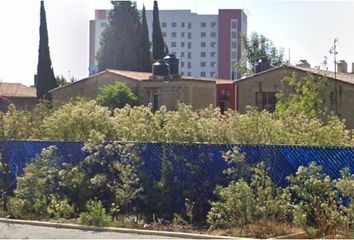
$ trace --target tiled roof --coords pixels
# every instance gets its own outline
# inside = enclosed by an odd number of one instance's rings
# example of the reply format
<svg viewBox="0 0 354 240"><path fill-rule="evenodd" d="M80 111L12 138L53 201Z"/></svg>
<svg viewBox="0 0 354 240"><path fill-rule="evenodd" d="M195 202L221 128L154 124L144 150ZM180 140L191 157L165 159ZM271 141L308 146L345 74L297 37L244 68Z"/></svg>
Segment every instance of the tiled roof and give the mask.
<svg viewBox="0 0 354 240"><path fill-rule="evenodd" d="M216 84L234 84L234 81L232 80L216 79L215 78Z"/></svg>
<svg viewBox="0 0 354 240"><path fill-rule="evenodd" d="M152 75L152 73L148 72L143 72L127 71L119 70L107 69L106 71L119 75L136 80L140 81L151 80L150 78ZM228 80L221 79L205 78L197 77L185 76L181 76L180 79L183 80L187 80L206 81L211 81L222 82L229 83L232 81Z"/></svg>
<svg viewBox="0 0 354 240"><path fill-rule="evenodd" d="M8 83L0 82L0 96L9 97L36 97L36 88L34 87L29 87L24 85L20 83Z"/></svg>
<svg viewBox="0 0 354 240"><path fill-rule="evenodd" d="M140 81L148 80L151 75L151 73L147 72L142 72L128 71L122 70L106 69L106 71L111 73L115 74L129 78Z"/></svg>
<svg viewBox="0 0 354 240"><path fill-rule="evenodd" d="M333 80L344 82L350 84L354 84L354 74L348 73L342 73L336 72L336 78L334 72L324 70L320 70L311 68L307 68L289 65L283 65L278 67L273 68L254 74L242 78L237 80L236 82L238 82L246 80L250 78L268 73L274 71L278 70L282 68L286 68L294 70L301 71L321 76L324 76Z"/></svg>
<svg viewBox="0 0 354 240"><path fill-rule="evenodd" d="M144 81L151 80L150 78L152 75L152 73L148 72L124 71L126 70L124 70L106 69L106 70L90 76L88 77L75 82L50 90L50 92L54 91L58 89L65 88L70 86L73 84L78 84L84 81L88 81L92 78L105 73L109 73L114 74L118 76L122 76L133 80L140 81ZM180 80L200 81L213 82L225 84L226 83L233 83L229 80L219 79L205 78L201 78L186 76L181 76Z"/></svg>
<svg viewBox="0 0 354 240"><path fill-rule="evenodd" d="M295 66L287 66L294 69L296 69L318 75L325 76L328 78L336 79L336 80L344 82L351 84L354 84L354 74L348 73L343 73L337 72L335 77L335 73L330 71L320 70L316 69L299 67Z"/></svg>

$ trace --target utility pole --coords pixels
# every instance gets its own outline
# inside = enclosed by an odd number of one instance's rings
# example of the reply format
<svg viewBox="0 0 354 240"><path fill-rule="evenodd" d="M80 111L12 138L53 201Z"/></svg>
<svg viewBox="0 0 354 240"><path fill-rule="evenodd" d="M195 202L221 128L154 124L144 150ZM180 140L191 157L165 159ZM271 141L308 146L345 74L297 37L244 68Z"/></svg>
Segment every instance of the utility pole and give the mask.
<svg viewBox="0 0 354 240"><path fill-rule="evenodd" d="M333 41L333 45L329 51L329 53L334 55L334 76L335 82L334 80L335 87L334 91L335 99L335 112L338 113L338 104L337 95L338 97L337 90L338 92L337 87L336 74L337 70L336 61L336 54L337 56L338 52L336 52L336 44L338 40L336 37Z"/></svg>
<svg viewBox="0 0 354 240"><path fill-rule="evenodd" d="M329 53L334 55L334 70L335 80L336 78L336 74L337 70L336 63L336 54L337 56L338 52L336 52L336 44L338 40L336 37L333 42L333 45L329 51Z"/></svg>

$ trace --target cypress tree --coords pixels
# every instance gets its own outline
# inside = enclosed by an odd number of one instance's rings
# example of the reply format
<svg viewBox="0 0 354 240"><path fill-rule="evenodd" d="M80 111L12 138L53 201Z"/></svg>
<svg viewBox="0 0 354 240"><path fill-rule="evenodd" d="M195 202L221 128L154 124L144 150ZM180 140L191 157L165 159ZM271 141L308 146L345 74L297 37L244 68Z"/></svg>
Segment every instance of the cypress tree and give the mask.
<svg viewBox="0 0 354 240"><path fill-rule="evenodd" d="M142 26L141 33L141 55L140 59L141 69L139 70L146 72L151 72L152 66L152 62L150 48L150 44L151 46L149 39L148 26L147 24L145 7L143 4L142 15L142 23L141 28Z"/></svg>
<svg viewBox="0 0 354 240"><path fill-rule="evenodd" d="M101 43L101 47L97 55L98 65L99 71L103 71L107 68L136 71L141 71L142 69L141 63L142 53L142 27L138 11L136 7L136 3L132 3L131 1L112 1L113 9L110 13L109 20L109 24L105 29L102 35Z"/></svg>
<svg viewBox="0 0 354 240"><path fill-rule="evenodd" d="M51 96L48 91L54 88L58 87L58 85L53 71L49 48L48 37L46 18L46 15L43 1L41 1L40 8L40 35L39 50L37 70L37 77L35 81L35 85L37 90L37 99L51 100Z"/></svg>
<svg viewBox="0 0 354 240"><path fill-rule="evenodd" d="M166 47L165 49L165 45L163 37L161 30L160 22L159 17L159 12L158 5L157 1L154 1L153 16L153 31L152 35L153 49L153 59L156 60L162 59L163 57L167 55L167 52L165 50L168 48Z"/></svg>

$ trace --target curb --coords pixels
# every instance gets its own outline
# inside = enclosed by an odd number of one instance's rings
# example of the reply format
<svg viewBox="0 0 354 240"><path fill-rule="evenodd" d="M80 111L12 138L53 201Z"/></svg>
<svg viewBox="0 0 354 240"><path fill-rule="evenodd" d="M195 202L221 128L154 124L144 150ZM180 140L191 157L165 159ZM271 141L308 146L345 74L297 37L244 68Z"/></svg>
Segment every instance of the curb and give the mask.
<svg viewBox="0 0 354 240"><path fill-rule="evenodd" d="M287 235L279 236L272 238L269 239L307 239L308 237L306 233L307 232L299 232L297 233L289 234Z"/></svg>
<svg viewBox="0 0 354 240"><path fill-rule="evenodd" d="M150 230L134 229L122 228L106 227L102 227L88 226L75 224L59 223L55 223L39 221L32 221L12 219L0 218L0 222L9 223L29 225L36 226L53 227L57 228L74 229L90 231L112 232L136 234L153 235L171 237L185 238L192 239L243 239L239 238L224 236L210 235L202 234L188 233L178 232L162 231Z"/></svg>

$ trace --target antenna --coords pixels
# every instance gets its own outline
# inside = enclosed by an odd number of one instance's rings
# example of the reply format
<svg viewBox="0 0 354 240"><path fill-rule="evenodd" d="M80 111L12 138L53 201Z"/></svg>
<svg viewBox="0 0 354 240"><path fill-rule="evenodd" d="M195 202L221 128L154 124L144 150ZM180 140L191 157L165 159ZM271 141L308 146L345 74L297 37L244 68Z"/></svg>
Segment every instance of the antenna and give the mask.
<svg viewBox="0 0 354 240"><path fill-rule="evenodd" d="M329 53L332 54L333 54L334 58L334 68L335 80L336 78L336 74L337 70L336 65L336 56L338 53L336 50L336 44L338 40L336 37L333 41L333 46L330 48Z"/></svg>

